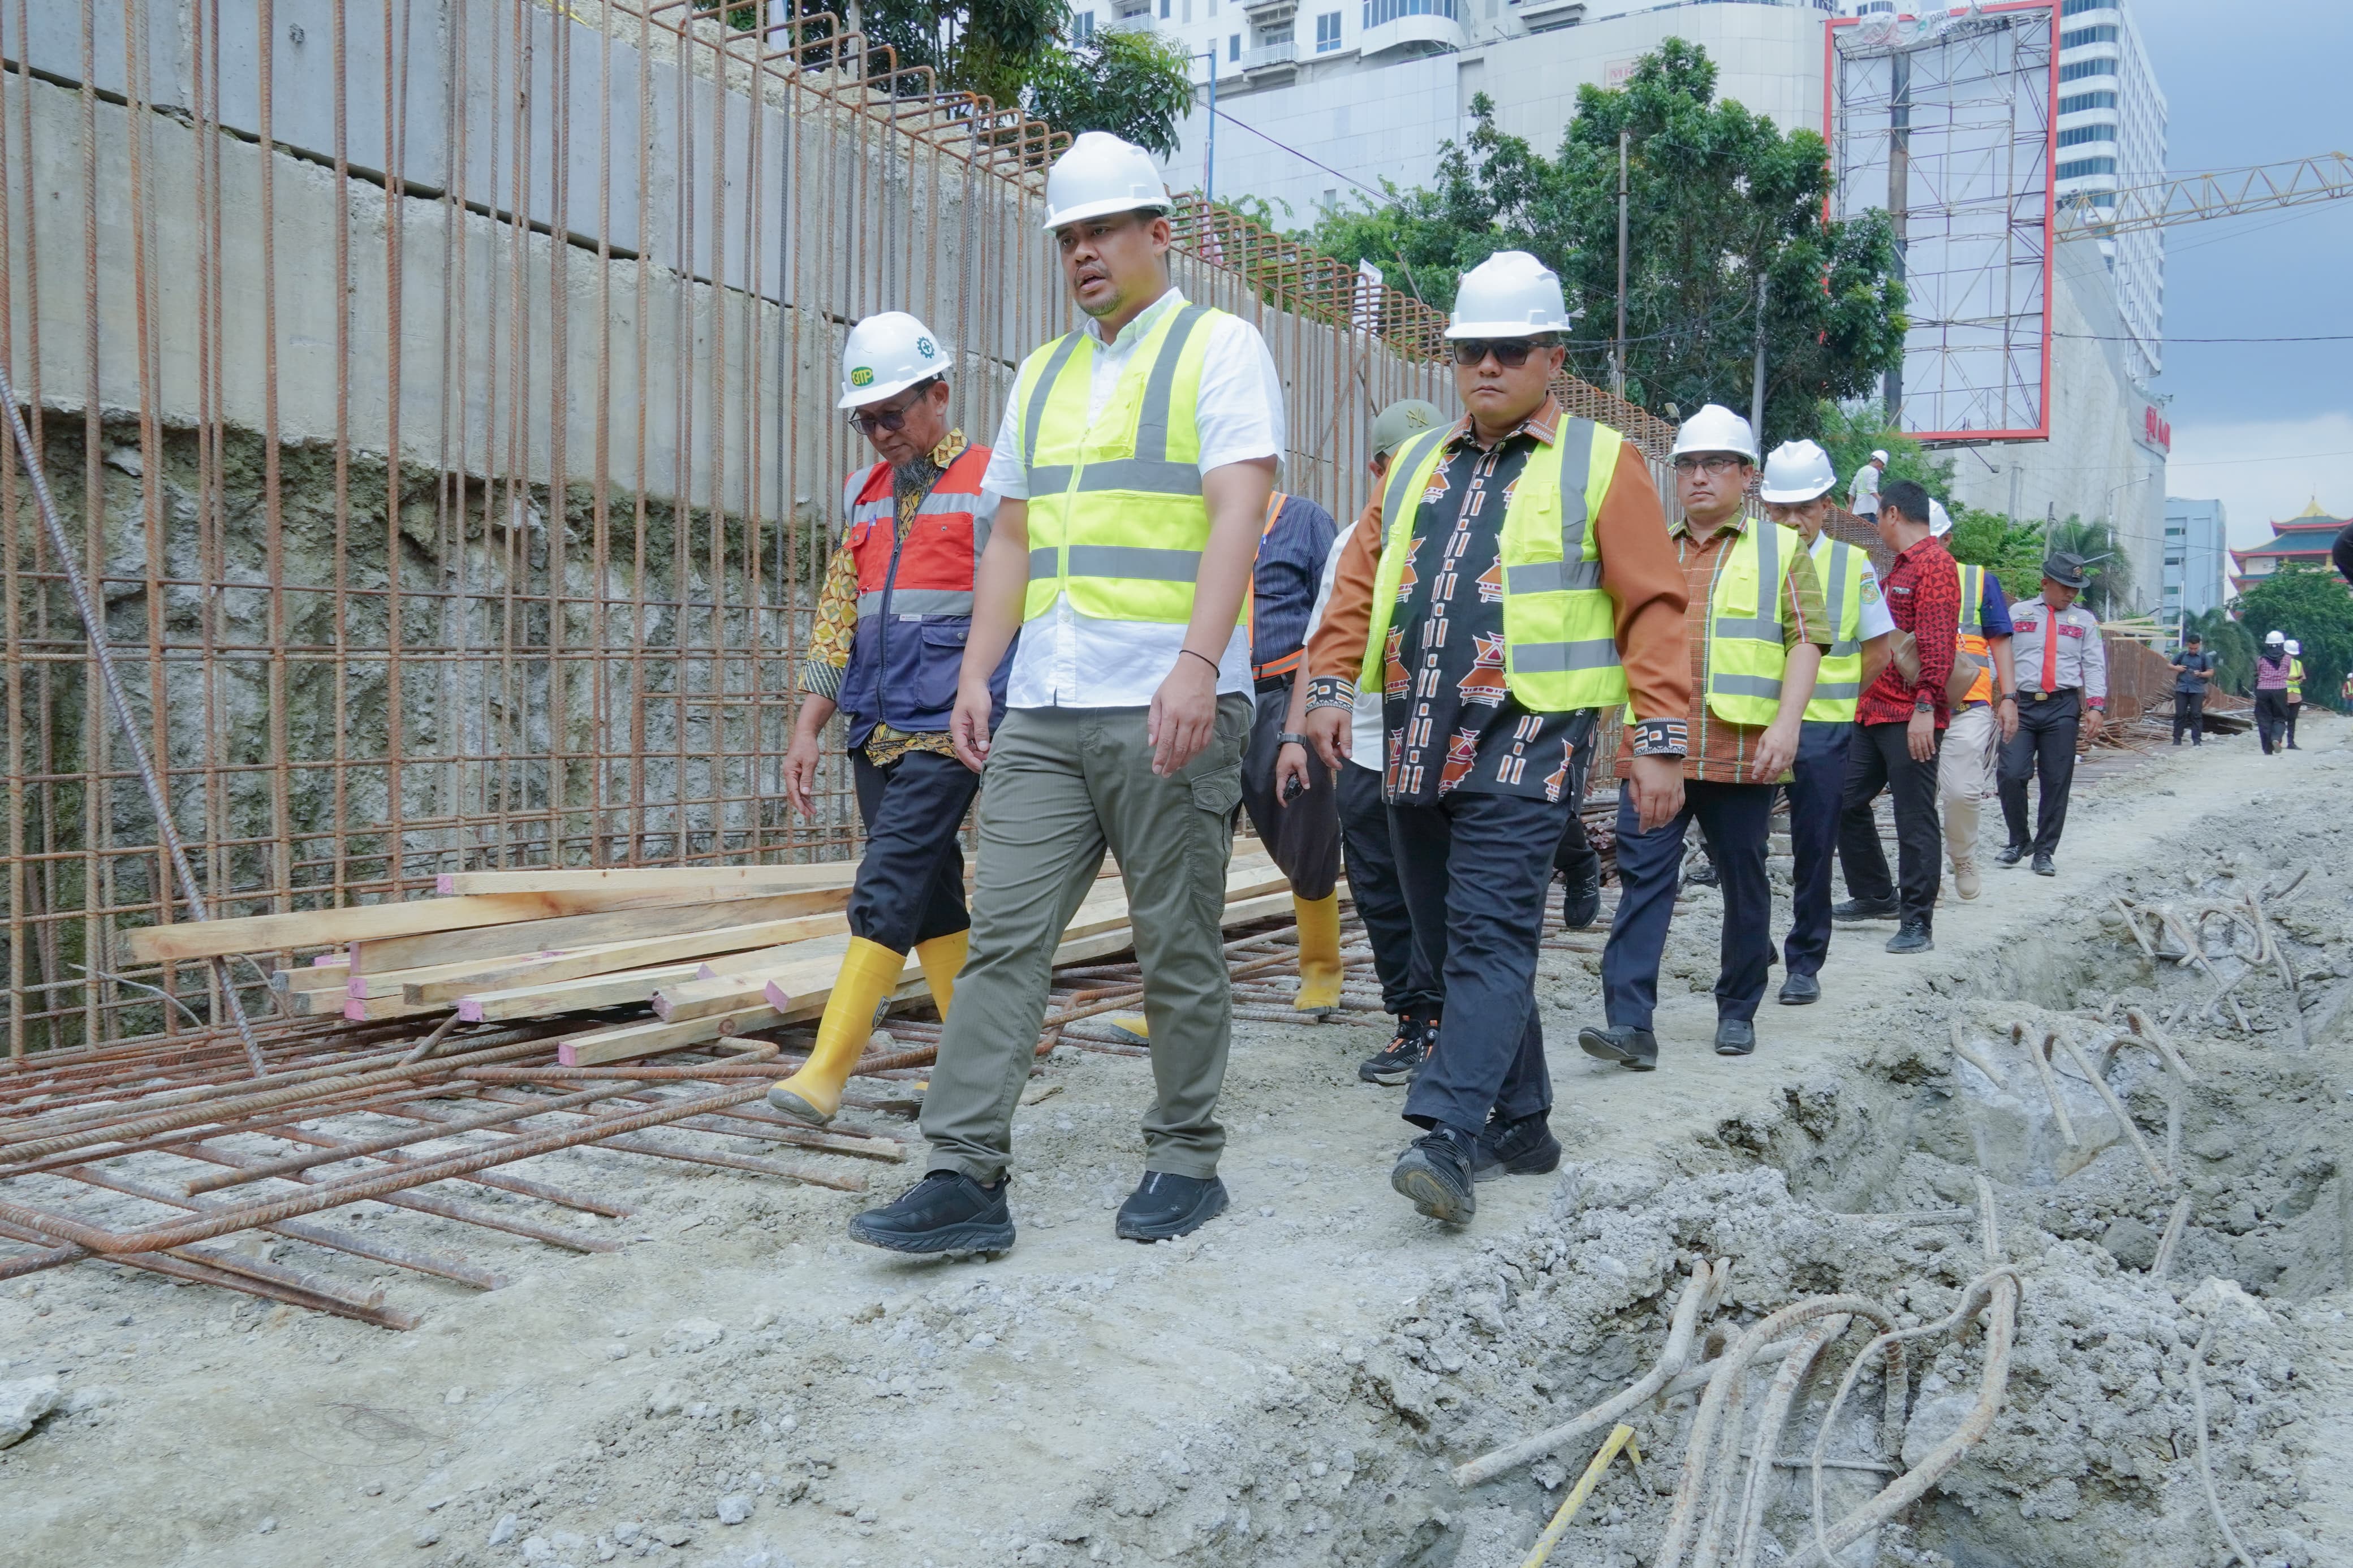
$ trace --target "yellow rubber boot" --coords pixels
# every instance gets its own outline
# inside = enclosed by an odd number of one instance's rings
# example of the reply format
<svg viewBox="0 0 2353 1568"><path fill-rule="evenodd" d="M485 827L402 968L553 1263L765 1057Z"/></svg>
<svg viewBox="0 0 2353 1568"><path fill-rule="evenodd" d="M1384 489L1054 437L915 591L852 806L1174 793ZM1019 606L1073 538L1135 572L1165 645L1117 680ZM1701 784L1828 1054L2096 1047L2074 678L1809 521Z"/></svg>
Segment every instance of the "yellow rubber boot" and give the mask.
<svg viewBox="0 0 2353 1568"><path fill-rule="evenodd" d="M904 955L865 939L852 936L827 1005L810 1058L796 1074L772 1087L766 1098L772 1108L797 1119L822 1126L838 1114L843 1087L872 1033L877 1008L895 988L904 965Z"/></svg>
<svg viewBox="0 0 2353 1568"><path fill-rule="evenodd" d="M1139 1015L1112 1015L1106 1020L1108 1026L1116 1032L1127 1037L1132 1043L1139 1045L1149 1045L1148 1023L1145 1016Z"/></svg>
<svg viewBox="0 0 2353 1568"><path fill-rule="evenodd" d="M968 929L927 940L915 945L914 955L922 966L929 990L943 1022L947 1018L956 978L966 958L968 948Z"/></svg>
<svg viewBox="0 0 2353 1568"><path fill-rule="evenodd" d="M1316 900L1293 896L1299 942L1299 986L1293 1008L1321 1015L1339 1009L1343 979L1339 936L1339 916L1336 891Z"/></svg>

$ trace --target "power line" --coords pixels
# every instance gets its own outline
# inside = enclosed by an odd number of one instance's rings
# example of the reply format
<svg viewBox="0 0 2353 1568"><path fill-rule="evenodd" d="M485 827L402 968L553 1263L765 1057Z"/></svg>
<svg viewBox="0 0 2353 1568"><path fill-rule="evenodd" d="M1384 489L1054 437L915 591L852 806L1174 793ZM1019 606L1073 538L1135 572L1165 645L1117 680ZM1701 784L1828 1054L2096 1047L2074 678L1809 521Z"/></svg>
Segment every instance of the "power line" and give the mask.
<svg viewBox="0 0 2353 1568"><path fill-rule="evenodd" d="M2191 343L2311 343L2353 342L2353 334L2258 337L2162 337L2160 341L2167 345ZM2084 341L2139 342L2146 340L2129 334L2099 334L2054 331L2052 337Z"/></svg>

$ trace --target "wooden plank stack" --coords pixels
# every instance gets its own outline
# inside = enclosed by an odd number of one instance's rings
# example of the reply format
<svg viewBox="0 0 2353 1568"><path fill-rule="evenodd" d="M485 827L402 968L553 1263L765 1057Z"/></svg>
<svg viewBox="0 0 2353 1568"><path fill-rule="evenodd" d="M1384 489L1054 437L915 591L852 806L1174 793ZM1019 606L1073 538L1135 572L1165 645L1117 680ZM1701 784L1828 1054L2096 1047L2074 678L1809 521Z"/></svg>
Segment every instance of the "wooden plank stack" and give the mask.
<svg viewBox="0 0 2353 1568"><path fill-rule="evenodd" d="M589 1066L627 1060L813 1018L821 1013L849 938L845 910L857 866L847 862L816 866L491 871L442 876L435 897L403 902L141 928L123 933L132 958L143 962L196 961L235 954L311 954L274 971L270 981L285 1015L371 1021L410 1017L482 1025L628 1009L620 1017L589 1021L556 1044L564 1066ZM1070 923L1054 958L1058 965L1093 961L1133 946L1124 890L1109 865ZM1289 913L1288 884L1264 853L1244 845L1229 867L1225 922L1229 927ZM897 994L903 999L925 994L920 969L911 957Z"/></svg>

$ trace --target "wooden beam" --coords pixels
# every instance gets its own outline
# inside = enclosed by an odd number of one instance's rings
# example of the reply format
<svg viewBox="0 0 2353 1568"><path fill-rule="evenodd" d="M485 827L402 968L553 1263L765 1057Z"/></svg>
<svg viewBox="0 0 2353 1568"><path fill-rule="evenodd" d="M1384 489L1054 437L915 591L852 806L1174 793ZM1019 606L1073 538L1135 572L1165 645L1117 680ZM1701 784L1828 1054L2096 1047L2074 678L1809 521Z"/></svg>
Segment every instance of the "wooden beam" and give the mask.
<svg viewBox="0 0 2353 1568"><path fill-rule="evenodd" d="M765 892L850 886L859 865L853 860L813 865L495 870L446 874L437 878L437 891L441 897L533 892L703 892L742 897Z"/></svg>
<svg viewBox="0 0 2353 1568"><path fill-rule="evenodd" d="M776 1010L764 1005L730 1014L715 1015L678 1023L650 1022L591 1032L558 1043L559 1062L565 1067L595 1066L672 1050L713 1040L722 1036L773 1027L786 1021Z"/></svg>
<svg viewBox="0 0 2353 1568"><path fill-rule="evenodd" d="M561 982L485 992L460 997L455 1005L461 1022L488 1022L648 1002L660 986L691 978L696 965L688 963L622 971Z"/></svg>
<svg viewBox="0 0 2353 1568"><path fill-rule="evenodd" d="M490 929L426 931L357 942L352 950L354 974L438 965L495 957L565 952L593 944L712 931L730 926L837 911L847 906L847 889L828 889L741 899L707 899L653 908L631 908L582 913L558 918L524 920ZM491 901L565 899L573 895L522 894L427 901L423 907Z"/></svg>
<svg viewBox="0 0 2353 1568"><path fill-rule="evenodd" d="M556 952L499 957L473 964L452 965L448 979L424 980L417 970L402 972L405 998L411 1002L453 1001L470 994L552 983L626 969L680 963L847 932L847 917L838 912L718 928L710 931L586 946Z"/></svg>
<svg viewBox="0 0 2353 1568"><path fill-rule="evenodd" d="M337 959L331 962L292 966L273 971L269 977L271 989L279 994L289 995L307 991L340 989L347 984L350 971L349 959Z"/></svg>

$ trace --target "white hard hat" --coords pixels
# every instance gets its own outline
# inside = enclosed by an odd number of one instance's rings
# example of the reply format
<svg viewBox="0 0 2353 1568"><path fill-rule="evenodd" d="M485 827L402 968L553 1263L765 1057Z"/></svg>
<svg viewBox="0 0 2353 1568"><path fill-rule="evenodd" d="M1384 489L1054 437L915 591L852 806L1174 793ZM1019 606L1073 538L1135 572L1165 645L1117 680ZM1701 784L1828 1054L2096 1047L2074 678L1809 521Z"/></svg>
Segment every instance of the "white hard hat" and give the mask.
<svg viewBox="0 0 2353 1568"><path fill-rule="evenodd" d="M1510 250L1493 255L1461 276L1453 312L1445 334L1448 339L1525 337L1567 330L1571 322L1557 275L1527 252Z"/></svg>
<svg viewBox="0 0 2353 1568"><path fill-rule="evenodd" d="M1875 449L1871 453L1872 459L1883 463L1890 461L1888 452L1883 449Z"/></svg>
<svg viewBox="0 0 2353 1568"><path fill-rule="evenodd" d="M1932 537L1942 537L1952 530L1952 520L1940 502L1931 497L1929 504L1929 529Z"/></svg>
<svg viewBox="0 0 2353 1568"><path fill-rule="evenodd" d="M1814 441L1805 440L1784 443L1769 454L1764 466L1759 498L1769 503L1796 504L1809 502L1829 492L1836 485L1836 474L1829 455Z"/></svg>
<svg viewBox="0 0 2353 1568"><path fill-rule="evenodd" d="M947 354L921 320L906 312L891 311L869 316L850 330L843 353L839 408L848 409L878 402L924 380L944 374L949 369Z"/></svg>
<svg viewBox="0 0 2353 1568"><path fill-rule="evenodd" d="M1082 132L1049 170L1046 185L1048 213L1043 227L1050 232L1066 225L1086 219L1137 211L1166 212L1174 205L1150 155L1144 149L1107 132Z"/></svg>
<svg viewBox="0 0 2353 1568"><path fill-rule="evenodd" d="M2274 629L2265 635L2264 641L2266 645L2276 644L2283 644L2284 640L2284 634L2279 630Z"/></svg>
<svg viewBox="0 0 2353 1568"><path fill-rule="evenodd" d="M1754 463L1757 454L1752 428L1746 419L1720 405L1707 404L1679 426L1672 455L1704 452L1733 452Z"/></svg>
<svg viewBox="0 0 2353 1568"><path fill-rule="evenodd" d="M2301 650L2300 641L2294 639L2287 639L2284 644L2287 653L2300 656Z"/></svg>

